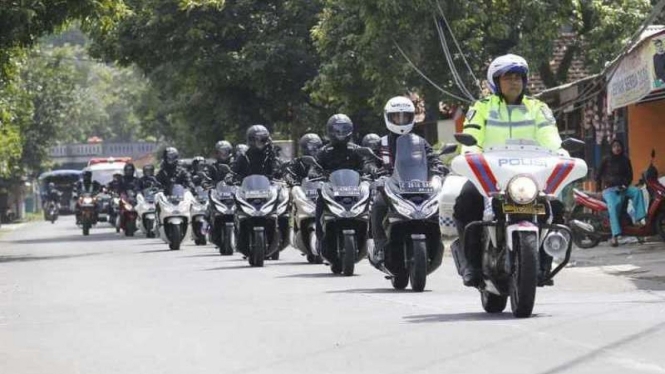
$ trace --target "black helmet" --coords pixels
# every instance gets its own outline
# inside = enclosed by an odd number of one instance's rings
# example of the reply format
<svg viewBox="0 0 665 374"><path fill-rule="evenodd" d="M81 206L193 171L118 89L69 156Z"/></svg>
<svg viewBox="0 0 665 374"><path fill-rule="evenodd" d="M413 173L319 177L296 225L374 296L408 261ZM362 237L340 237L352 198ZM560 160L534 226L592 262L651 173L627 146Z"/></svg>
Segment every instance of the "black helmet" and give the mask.
<svg viewBox="0 0 665 374"><path fill-rule="evenodd" d="M148 165L144 165L142 169L143 171L143 175L146 176L154 176L155 169L154 165L150 164L146 164Z"/></svg>
<svg viewBox="0 0 665 374"><path fill-rule="evenodd" d="M192 163L192 170L195 172L200 171L204 166L206 162L203 156L197 156L193 158Z"/></svg>
<svg viewBox="0 0 665 374"><path fill-rule="evenodd" d="M235 150L236 157L238 157L244 155L249 148L246 144L243 144L241 143L236 145Z"/></svg>
<svg viewBox="0 0 665 374"><path fill-rule="evenodd" d="M114 172L112 176L113 180L117 181L121 181L122 180L122 176L124 176L119 172Z"/></svg>
<svg viewBox="0 0 665 374"><path fill-rule="evenodd" d="M340 144L345 144L349 142L353 133L353 124L351 120L347 115L343 114L336 114L330 117L326 125L327 134L330 140L333 145Z"/></svg>
<svg viewBox="0 0 665 374"><path fill-rule="evenodd" d="M317 134L311 133L307 133L300 138L299 142L299 146L301 155L316 156L318 152L323 145L321 138Z"/></svg>
<svg viewBox="0 0 665 374"><path fill-rule="evenodd" d="M230 142L225 140L221 140L216 143L215 148L215 156L218 161L227 162L230 160L233 152L233 147Z"/></svg>
<svg viewBox="0 0 665 374"><path fill-rule="evenodd" d="M89 170L85 170L82 174L83 180L86 181L91 181L92 177L92 172Z"/></svg>
<svg viewBox="0 0 665 374"><path fill-rule="evenodd" d="M266 127L262 125L253 125L248 129L246 133L246 137L247 143L250 148L254 148L262 150L271 142L270 134Z"/></svg>
<svg viewBox="0 0 665 374"><path fill-rule="evenodd" d="M374 133L369 133L364 136L361 143L363 147L367 147L371 149L376 155L380 149L381 144L381 140L380 136Z"/></svg>
<svg viewBox="0 0 665 374"><path fill-rule="evenodd" d="M133 177L135 173L135 166L132 164L134 163L128 163L124 165L123 169L123 173L125 177Z"/></svg>
<svg viewBox="0 0 665 374"><path fill-rule="evenodd" d="M165 166L168 167L173 167L177 166L179 158L179 154L177 149L173 147L167 147L164 151L163 153L162 160Z"/></svg>

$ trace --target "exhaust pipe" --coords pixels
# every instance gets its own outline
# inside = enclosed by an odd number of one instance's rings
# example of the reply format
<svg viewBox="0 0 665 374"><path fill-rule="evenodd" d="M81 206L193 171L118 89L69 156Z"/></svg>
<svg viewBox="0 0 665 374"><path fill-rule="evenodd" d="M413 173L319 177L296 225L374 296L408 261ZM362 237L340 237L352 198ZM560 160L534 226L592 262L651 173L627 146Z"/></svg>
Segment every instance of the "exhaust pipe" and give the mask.
<svg viewBox="0 0 665 374"><path fill-rule="evenodd" d="M587 233L591 234L595 232L594 228L591 224L577 220L571 220L570 222L571 226L575 226L574 227L586 232Z"/></svg>

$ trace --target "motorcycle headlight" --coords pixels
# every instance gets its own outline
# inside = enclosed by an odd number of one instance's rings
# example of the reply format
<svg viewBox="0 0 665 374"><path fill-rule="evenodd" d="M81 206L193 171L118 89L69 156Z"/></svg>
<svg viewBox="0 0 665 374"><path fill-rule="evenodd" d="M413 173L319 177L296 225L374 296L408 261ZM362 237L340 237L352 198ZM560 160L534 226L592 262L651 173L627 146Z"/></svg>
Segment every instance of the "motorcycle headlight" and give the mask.
<svg viewBox="0 0 665 374"><path fill-rule="evenodd" d="M82 204L91 204L93 203L93 199L90 197L84 197L82 202L84 203Z"/></svg>
<svg viewBox="0 0 665 374"><path fill-rule="evenodd" d="M539 190L536 181L532 177L523 175L516 176L508 182L507 189L508 194L512 201L518 204L523 204L521 205L532 203L537 198Z"/></svg>

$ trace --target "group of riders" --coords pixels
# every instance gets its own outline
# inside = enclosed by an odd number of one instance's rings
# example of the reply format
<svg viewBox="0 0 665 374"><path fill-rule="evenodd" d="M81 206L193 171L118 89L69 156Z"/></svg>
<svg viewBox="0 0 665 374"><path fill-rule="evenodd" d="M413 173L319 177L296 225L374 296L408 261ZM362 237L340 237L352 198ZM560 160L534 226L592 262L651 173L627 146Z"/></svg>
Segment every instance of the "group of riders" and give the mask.
<svg viewBox="0 0 665 374"><path fill-rule="evenodd" d="M281 179L290 184L297 184L306 178L341 169L350 169L376 177L390 174L395 162L396 146L398 137L412 132L415 121L415 107L409 98L399 96L389 99L384 108L383 117L387 131L383 137L373 134L365 135L360 146L351 142L355 130L353 122L346 114L335 114L327 120L325 142L317 134L309 133L302 136L298 144L300 156L286 162L281 160L267 128L261 125L253 125L246 131L246 145L240 144L235 147L224 139L215 144L215 162L208 165L203 157L193 158L191 173L179 164L179 154L176 148L168 147L163 152L159 172L151 165L144 166L142 178L136 178L134 165L127 163L124 168L124 175L116 175L107 188L120 194L128 190L138 191L155 186L167 190L176 183L194 190L198 185L209 187L218 183L239 184L248 175L263 175L271 179ZM462 152L483 152L483 148L504 143L511 138L529 139L550 150L565 154L557 126L551 111L543 102L525 95L529 70L527 62L520 56L509 54L497 58L488 66L487 79L492 94L474 103L468 110L462 131L475 137L477 145L470 147L462 146ZM484 203L483 197L472 183L468 181L455 201L454 216L460 237L464 236L464 228L468 223L483 219ZM476 288L482 280L480 233L471 230L467 235L464 252L466 267L461 271L464 285ZM382 225L373 223L384 221L388 208L381 194L375 194L371 212L371 230L375 245L373 258L381 262L387 239ZM520 105L539 115L529 121L522 121L519 127L508 125L518 113L494 109ZM437 152L422 139L425 144L427 162L431 175L446 174ZM84 171L82 180L77 183L76 191L99 192L103 187L93 180L91 171ZM555 202L552 207L553 223L563 223L563 205ZM541 251L541 276L548 273L553 259ZM316 209L317 237L322 230L320 219L324 203L319 199ZM369 148L379 157L364 157L356 149L361 146ZM304 161L305 156L316 158L317 168Z"/></svg>

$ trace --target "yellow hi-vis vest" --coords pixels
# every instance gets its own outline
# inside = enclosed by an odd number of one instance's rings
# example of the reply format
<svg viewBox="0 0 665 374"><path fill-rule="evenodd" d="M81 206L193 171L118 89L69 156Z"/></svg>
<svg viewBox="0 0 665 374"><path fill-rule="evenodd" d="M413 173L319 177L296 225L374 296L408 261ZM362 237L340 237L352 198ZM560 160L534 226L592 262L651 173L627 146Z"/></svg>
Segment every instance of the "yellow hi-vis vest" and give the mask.
<svg viewBox="0 0 665 374"><path fill-rule="evenodd" d="M477 152L487 147L505 144L508 139L534 140L542 147L552 150L560 150L562 142L558 130L555 119L549 107L541 101L525 96L520 105L507 105L503 99L495 94L478 101L468 110L463 128L463 132L474 136L477 142L477 147L462 147L463 152Z"/></svg>

